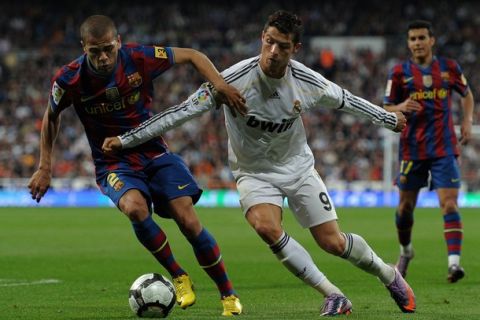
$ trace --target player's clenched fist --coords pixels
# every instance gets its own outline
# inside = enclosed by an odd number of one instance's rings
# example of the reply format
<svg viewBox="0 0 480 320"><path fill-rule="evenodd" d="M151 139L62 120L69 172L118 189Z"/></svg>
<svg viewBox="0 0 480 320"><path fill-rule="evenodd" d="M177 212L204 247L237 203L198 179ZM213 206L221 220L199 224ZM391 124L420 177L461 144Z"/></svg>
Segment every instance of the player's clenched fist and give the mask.
<svg viewBox="0 0 480 320"><path fill-rule="evenodd" d="M117 137L106 137L104 141L102 147L102 151L105 153L113 153L122 149L122 145L119 138Z"/></svg>

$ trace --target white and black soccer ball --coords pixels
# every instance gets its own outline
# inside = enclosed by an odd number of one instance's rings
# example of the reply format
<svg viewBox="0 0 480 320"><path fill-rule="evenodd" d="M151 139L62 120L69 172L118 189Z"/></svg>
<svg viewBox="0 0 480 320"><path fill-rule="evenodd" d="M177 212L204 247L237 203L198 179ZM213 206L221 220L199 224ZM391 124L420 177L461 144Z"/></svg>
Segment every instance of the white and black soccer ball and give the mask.
<svg viewBox="0 0 480 320"><path fill-rule="evenodd" d="M134 281L129 291L129 304L133 312L139 317L152 318L166 318L174 306L176 301L176 295L174 287L170 280L160 274L154 273L148 273L140 276Z"/></svg>

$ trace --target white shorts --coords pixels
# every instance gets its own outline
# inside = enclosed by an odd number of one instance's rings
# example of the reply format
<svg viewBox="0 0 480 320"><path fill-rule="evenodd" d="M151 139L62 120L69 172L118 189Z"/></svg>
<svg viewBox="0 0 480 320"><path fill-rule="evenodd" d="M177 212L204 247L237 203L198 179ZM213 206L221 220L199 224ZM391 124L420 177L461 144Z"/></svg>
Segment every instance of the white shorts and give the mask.
<svg viewBox="0 0 480 320"><path fill-rule="evenodd" d="M315 169L313 169L310 174L295 181L276 183L269 182L250 176L242 176L237 182L237 187L239 194L242 209L245 215L250 207L255 205L267 203L276 205L282 208L284 203L284 199L287 198L289 207L292 211L296 219L303 228L309 228L330 221L337 219L336 210L325 185Z"/></svg>

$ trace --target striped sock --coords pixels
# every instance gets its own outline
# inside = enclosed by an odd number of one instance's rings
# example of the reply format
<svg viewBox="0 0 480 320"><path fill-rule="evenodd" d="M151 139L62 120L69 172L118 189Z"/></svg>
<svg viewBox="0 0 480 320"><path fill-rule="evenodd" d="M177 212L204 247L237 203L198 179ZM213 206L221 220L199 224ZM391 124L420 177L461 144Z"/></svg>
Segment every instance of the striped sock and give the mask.
<svg viewBox="0 0 480 320"><path fill-rule="evenodd" d="M447 246L448 256L455 255L460 256L461 252L462 243L463 237L463 228L460 215L458 212L451 212L443 215L444 221L444 236Z"/></svg>
<svg viewBox="0 0 480 320"><path fill-rule="evenodd" d="M139 241L143 244L145 248L151 252L156 259L169 273L173 278L186 273L179 265L176 261L173 255L165 233L163 232L150 215L148 218L140 222L132 222L132 226Z"/></svg>
<svg viewBox="0 0 480 320"><path fill-rule="evenodd" d="M232 284L228 277L218 244L210 233L204 228L202 230L196 239L189 239L194 251L196 257L200 265L216 284L219 291L220 291L221 297L225 297L234 294L236 294Z"/></svg>
<svg viewBox="0 0 480 320"><path fill-rule="evenodd" d="M412 229L414 221L413 216L413 212L406 212L402 214L404 215L399 215L398 210L395 215L396 221L396 225L399 242L403 247L404 247L408 246L411 242L411 237Z"/></svg>

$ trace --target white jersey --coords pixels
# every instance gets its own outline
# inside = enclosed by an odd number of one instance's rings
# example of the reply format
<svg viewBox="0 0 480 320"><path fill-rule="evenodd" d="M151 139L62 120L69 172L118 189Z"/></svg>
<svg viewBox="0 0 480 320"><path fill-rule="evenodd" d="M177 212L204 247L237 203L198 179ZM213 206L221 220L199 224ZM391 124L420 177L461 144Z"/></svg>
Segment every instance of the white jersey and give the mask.
<svg viewBox="0 0 480 320"><path fill-rule="evenodd" d="M393 130L397 123L396 115L359 97L353 95L309 68L294 60L290 61L285 74L281 79L270 78L264 74L259 65L260 55L240 62L221 73L227 82L237 88L246 99L248 115L234 117L225 106L225 118L228 137L229 161L232 172L237 180L241 177L247 175L272 182L292 180L310 174L314 164L314 158L311 150L307 144L306 134L300 115L311 108L318 107L335 108L370 119L373 123ZM180 105L172 107L146 121L136 128L119 137L123 148L134 147L215 107L215 102L208 88L203 86Z"/></svg>
<svg viewBox="0 0 480 320"><path fill-rule="evenodd" d="M281 79L269 78L262 70L259 64L260 56L239 62L221 73L226 81L238 89L247 100L248 114L244 117L233 117L226 108L225 113L226 124L229 140L229 160L232 171L237 180L244 175L252 175L258 178L273 182L278 181L294 180L310 173L314 165L314 157L308 144L301 114L315 107L337 108L369 118L375 123L392 129L396 127L397 120L395 114L390 113L381 108L351 94L304 65L294 60L290 61L285 74Z"/></svg>

